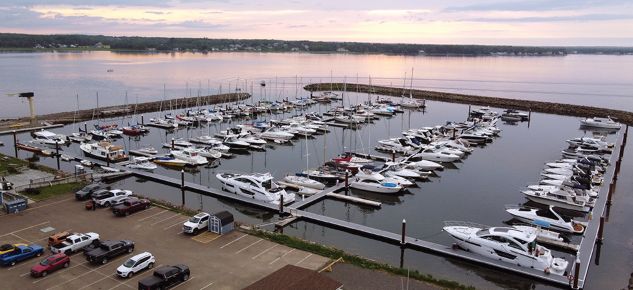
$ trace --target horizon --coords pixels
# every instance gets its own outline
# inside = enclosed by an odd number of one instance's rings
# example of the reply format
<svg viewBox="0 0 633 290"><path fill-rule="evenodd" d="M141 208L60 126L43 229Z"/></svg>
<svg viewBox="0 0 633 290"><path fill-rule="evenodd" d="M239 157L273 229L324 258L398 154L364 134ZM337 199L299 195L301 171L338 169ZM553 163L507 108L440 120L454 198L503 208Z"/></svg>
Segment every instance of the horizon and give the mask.
<svg viewBox="0 0 633 290"><path fill-rule="evenodd" d="M8 33L41 34L71 34L224 39L268 39L292 41L360 42L379 43L469 45L548 46L602 46L633 47L633 3L623 0L591 1L546 1L485 0L444 2L435 0L418 3L402 0L395 0L388 3L353 0L342 3L327 1L315 3L304 1L285 2L273 0L264 4L225 0L202 1L198 0L169 1L162 3L144 0L112 1L108 4L87 0L22 1L8 0L0 4L0 31Z"/></svg>

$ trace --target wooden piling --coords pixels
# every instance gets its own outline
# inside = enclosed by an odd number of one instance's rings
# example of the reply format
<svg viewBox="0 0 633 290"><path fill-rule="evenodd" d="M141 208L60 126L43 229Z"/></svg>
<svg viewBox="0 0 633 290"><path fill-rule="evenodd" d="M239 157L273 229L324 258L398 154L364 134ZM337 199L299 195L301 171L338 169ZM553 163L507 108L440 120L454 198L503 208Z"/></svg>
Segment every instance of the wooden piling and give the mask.
<svg viewBox="0 0 633 290"><path fill-rule="evenodd" d="M56 144L56 160L57 170L60 170L60 159L59 148L59 144L58 142L54 143Z"/></svg>
<svg viewBox="0 0 633 290"><path fill-rule="evenodd" d="M279 213L279 215L283 215L284 211L284 207L283 209L284 203L284 196L283 194L281 195L280 196Z"/></svg>
<svg viewBox="0 0 633 290"><path fill-rule="evenodd" d="M181 170L181 197L182 205L184 208L185 202L185 174L184 170ZM172 140L173 142L173 139Z"/></svg>
<svg viewBox="0 0 633 290"><path fill-rule="evenodd" d="M171 140L171 150L175 150L175 140L173 137Z"/></svg>
<svg viewBox="0 0 633 290"><path fill-rule="evenodd" d="M141 124L144 125L145 124L144 121L144 115L141 115Z"/></svg>
<svg viewBox="0 0 633 290"><path fill-rule="evenodd" d="M396 154L395 150L393 150L391 151L392 155L392 160L390 161L395 162Z"/></svg>
<svg viewBox="0 0 633 290"><path fill-rule="evenodd" d="M15 158L18 158L18 154L17 139L17 134L15 130L12 131L14 144Z"/></svg>
<svg viewBox="0 0 633 290"><path fill-rule="evenodd" d="M84 123L84 131L87 135L88 132L87 131L87 123Z"/></svg>
<svg viewBox="0 0 633 290"><path fill-rule="evenodd" d="M406 242L405 240L406 234L406 221L404 218L402 221L401 238L401 246L404 246Z"/></svg>
<svg viewBox="0 0 633 290"><path fill-rule="evenodd" d="M580 266L580 260L578 257L575 262L573 281L573 289L578 289L579 282Z"/></svg>
<svg viewBox="0 0 633 290"><path fill-rule="evenodd" d="M603 235L604 227L605 217L603 216L600 217L600 222L598 230L597 242L600 243L602 243L603 239Z"/></svg>
<svg viewBox="0 0 633 290"><path fill-rule="evenodd" d="M615 188L614 184L612 181L609 186L608 194L606 203L609 207L612 203L612 198L613 192Z"/></svg>
<svg viewBox="0 0 633 290"><path fill-rule="evenodd" d="M345 172L345 190L346 194L348 193L349 189L349 172L347 169Z"/></svg>

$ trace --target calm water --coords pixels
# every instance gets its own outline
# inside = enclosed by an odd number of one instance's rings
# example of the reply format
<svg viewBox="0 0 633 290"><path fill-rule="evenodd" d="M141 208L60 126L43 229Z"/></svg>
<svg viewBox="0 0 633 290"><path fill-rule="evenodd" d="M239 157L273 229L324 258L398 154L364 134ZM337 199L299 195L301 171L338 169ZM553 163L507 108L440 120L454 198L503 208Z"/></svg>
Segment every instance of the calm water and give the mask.
<svg viewBox="0 0 633 290"><path fill-rule="evenodd" d="M405 195L388 196L358 192L352 194L384 202L382 208L376 209L327 199L308 207L310 211L398 233L402 218L408 220L408 235L444 244L451 244L453 240L440 230L445 220L463 220L499 226L511 218L504 211L504 205L521 203L525 201L519 191L524 186L538 181L539 173L545 162L558 158L567 138L587 134L578 128L578 119L574 118L534 113L529 128L525 122L518 125L498 124L503 131L493 143L477 149L464 160L445 170ZM307 140L308 163L310 167L323 163L324 150L327 160L346 149L375 153L367 144L375 145L377 140L397 136L404 129L440 124L448 120L464 120L469 106L428 101L428 110L409 112L375 122L358 130L346 130L333 128L331 133ZM222 159L216 168L202 168L198 171L186 173L186 180L218 188L219 184L213 175L224 171L271 172L279 178L306 168L306 140L300 139L293 145L268 145L266 152L253 152L230 159ZM496 288L541 289L550 287L518 276L502 274L493 270L480 268L463 262L407 250L404 256L404 266L486 289ZM305 222L299 222L286 228L285 233L334 246L371 258L399 265L401 252L398 247L370 240ZM210 197L187 192L186 202L189 207L210 211L225 209L235 213L238 220L253 224L267 223L277 218L275 215ZM183 137L214 133L240 122L214 124L207 127L179 130L172 133L157 129L139 140L127 137L116 141L130 150L150 144L156 147L174 137ZM151 182L138 182L134 178L118 182L115 186L128 188L145 195L180 203L180 191ZM592 272L595 280L602 279L612 267L631 264L625 260L616 265L608 263ZM621 281L605 280L600 282L618 287L628 279L628 273L622 271ZM179 171L159 167L155 172L179 178ZM78 144L63 149L69 154L81 156ZM74 132L76 125L54 130L61 133ZM50 158L42 158L41 162L53 167L57 164ZM102 120L125 125L131 119ZM4 154L12 154L12 147L6 146L0 149ZM61 162L62 168L72 172L72 164ZM281 114L265 118L283 119L291 114ZM325 111L328 106L313 106L312 110ZM12 144L11 136L2 136L0 140ZM22 141L31 139L26 133L19 136ZM25 158L31 155L21 151L20 157ZM619 244L614 249L630 248ZM354 100L357 96L352 94L349 99ZM558 253L569 259L569 255Z"/></svg>
<svg viewBox="0 0 633 290"><path fill-rule="evenodd" d="M235 86L235 78L266 79L270 82L265 92L255 85L255 100L262 98L295 97L294 77L278 80L276 87L270 75L289 76L295 74L321 76L327 81L331 69L336 76L357 70L395 77L415 63L420 78L445 78L451 81L417 80L413 86L420 86L434 82L508 90L512 87L523 87L527 90L558 90L569 89L596 92L596 96L586 97L564 94L547 95L516 93L513 97L538 98L582 103L593 100L603 100L602 106L633 107L628 98L613 98L617 94L630 94L630 75L615 74L610 80L590 69L580 74L583 59L592 64L627 69L621 64L633 58L622 57L574 56L563 58L430 58L375 56L266 54L154 55L123 55L108 53L77 54L0 54L3 60L30 66L37 64L44 70L6 84L14 91L26 87L41 86L41 99L51 98L44 107L52 111L71 110L76 106L73 95L81 90L80 105L85 108L98 89L101 103L123 103L126 88L131 103L138 93L140 101L162 97L162 84L166 83L168 96L184 95L187 80L195 96L200 81L201 90L217 91L221 83L225 91L230 79ZM463 220L492 225L501 225L510 218L503 205L524 203L520 188L537 181L544 163L559 158L566 139L587 134L579 129L577 118L534 113L530 124L509 125L500 123L501 137L485 147L476 149L470 156L403 195L385 196L356 192L352 194L384 202L381 210L326 199L309 207L310 211L398 233L401 219L407 219L409 236L444 244L453 242L441 229L444 220ZM428 110L408 112L353 130L333 128L331 133L307 140L299 139L292 145L268 145L266 152L255 152L221 160L217 167L186 173L186 180L219 188L215 173L226 171L271 172L278 178L302 170L307 166L313 167L345 150L371 152L378 139L399 136L402 130L466 119L467 105L428 102ZM630 159L625 157L616 198L606 230L606 239L601 251L601 264L592 266L586 289L617 289L627 286L633 262L632 246L633 236L626 221L633 219L633 214L629 209L633 202L631 180L633 173ZM403 266L481 288L546 289L552 287L521 277L483 268L460 261L408 250L404 254ZM286 228L285 233L341 248L360 255L396 265L400 264L400 248L305 222L298 222ZM187 192L186 201L188 207L212 211L226 209L234 213L239 221L254 224L269 223L276 215L209 197ZM124 138L116 141L129 150L150 144L157 147L173 138L210 134L240 123L233 122L171 132L155 129L142 139ZM180 203L180 191L154 183L126 179L115 184L143 194ZM366 100L367 95L347 94L346 104ZM82 155L78 145L74 144L63 150L72 155ZM134 121L131 117L104 121L123 125ZM157 173L178 177L179 171L158 168ZM54 130L63 134L76 131L77 124ZM288 118L295 112L259 118L268 120ZM55 160L43 157L40 162L55 167ZM204 81L191 76L203 76L211 78L206 89ZM316 105L310 111L326 111L328 106ZM10 136L1 136L0 140L9 145L13 143ZM0 152L13 155L12 147L4 146ZM72 164L62 162L62 169L73 171ZM599 75L602 82L589 79L591 74ZM17 71L29 72L28 67L16 66ZM26 133L18 137L25 141L31 139ZM548 72L559 71L545 76L534 71ZM8 104L0 110L15 111ZM105 72L109 66L114 69L113 75ZM20 152L20 158L30 157L26 152ZM145 114L146 120L159 114ZM422 66L435 68L425 72ZM633 154L629 146L626 157ZM26 105L20 104L15 108L24 109ZM529 68L528 61L538 68ZM62 73L52 72L65 67ZM300 89L298 95L308 94Z"/></svg>
<svg viewBox="0 0 633 290"><path fill-rule="evenodd" d="M633 110L633 56L598 56L572 55L564 57L426 57L369 55L262 53L156 54L101 52L80 52L76 53L0 53L0 95L28 91L36 92L36 109L39 114L73 110L77 107L76 95L79 95L79 106L86 109L96 106L98 92L100 105L124 105L126 91L129 103L162 99L164 93L168 98L212 92L234 90L236 85L250 92L251 83L255 82L255 95L261 94L256 84L265 79L270 85L268 95L294 97L296 84L331 80L367 83L370 75L374 84L402 86L405 72L409 75L414 67L414 87L453 92L572 103ZM16 100L7 99L0 111L0 117L15 117L29 114L27 105Z"/></svg>

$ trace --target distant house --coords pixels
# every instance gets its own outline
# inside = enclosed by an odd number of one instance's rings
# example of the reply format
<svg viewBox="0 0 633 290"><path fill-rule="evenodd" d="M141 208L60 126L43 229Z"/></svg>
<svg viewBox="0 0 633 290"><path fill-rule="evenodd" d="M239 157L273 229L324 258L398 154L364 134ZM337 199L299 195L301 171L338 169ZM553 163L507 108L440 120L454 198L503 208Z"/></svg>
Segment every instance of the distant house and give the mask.
<svg viewBox="0 0 633 290"><path fill-rule="evenodd" d="M326 276L311 270L289 264L267 276L244 288L243 290L317 290L343 290L343 284Z"/></svg>
<svg viewBox="0 0 633 290"><path fill-rule="evenodd" d="M349 50L345 48L341 47L342 48L337 48L337 50L335 51L340 52L349 52Z"/></svg>

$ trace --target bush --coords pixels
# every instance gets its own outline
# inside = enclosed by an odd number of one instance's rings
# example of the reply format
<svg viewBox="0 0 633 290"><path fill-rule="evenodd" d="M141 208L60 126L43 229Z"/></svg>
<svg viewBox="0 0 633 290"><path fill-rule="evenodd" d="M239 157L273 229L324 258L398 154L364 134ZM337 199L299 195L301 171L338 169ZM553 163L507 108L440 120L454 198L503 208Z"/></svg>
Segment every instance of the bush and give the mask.
<svg viewBox="0 0 633 290"><path fill-rule="evenodd" d="M24 190L25 193L29 195L39 195L40 193L40 189L36 188L28 188Z"/></svg>

